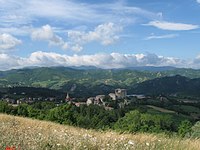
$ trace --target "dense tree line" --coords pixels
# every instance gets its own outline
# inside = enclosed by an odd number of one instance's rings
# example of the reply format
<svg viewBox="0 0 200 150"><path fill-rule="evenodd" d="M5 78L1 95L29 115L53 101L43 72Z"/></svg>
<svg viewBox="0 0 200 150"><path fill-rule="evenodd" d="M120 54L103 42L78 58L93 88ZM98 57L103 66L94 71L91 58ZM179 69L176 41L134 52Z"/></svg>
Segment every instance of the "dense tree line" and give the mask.
<svg viewBox="0 0 200 150"><path fill-rule="evenodd" d="M113 129L117 131L124 132L128 132L132 133L139 132L162 133L160 132L168 133L177 132L182 138L186 135L199 135L199 133L197 134L192 129L192 124L189 120L184 120L181 122L175 122L172 115L158 114L150 114L146 113L143 109L136 109L129 111L124 109L106 110L102 107L95 105L85 106L87 105L81 105L79 108L72 104L64 104L57 106L52 102L38 102L31 105L25 104L21 104L18 106L7 105L9 104L0 100L0 112L15 115L34 118L36 119L53 121L61 124L65 124L72 125L85 128L98 129L104 130L105 129ZM194 127L195 130L199 129L199 124Z"/></svg>

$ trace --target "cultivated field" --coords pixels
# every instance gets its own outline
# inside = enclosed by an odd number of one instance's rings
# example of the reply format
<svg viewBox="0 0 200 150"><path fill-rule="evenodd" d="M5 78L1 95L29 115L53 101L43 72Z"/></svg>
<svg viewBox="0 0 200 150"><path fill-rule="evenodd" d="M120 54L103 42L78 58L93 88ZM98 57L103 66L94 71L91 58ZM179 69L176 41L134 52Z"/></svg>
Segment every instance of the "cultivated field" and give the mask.
<svg viewBox="0 0 200 150"><path fill-rule="evenodd" d="M149 107L164 113L175 113L175 111L170 110L159 107L154 106L150 105L146 105Z"/></svg>
<svg viewBox="0 0 200 150"><path fill-rule="evenodd" d="M99 150L97 149L106 150L128 150L130 149L143 150L200 150L200 140L189 139L169 138L165 137L161 135L143 134L121 134L113 132L98 132L93 130L89 130L63 125L56 124L51 122L34 120L20 117L16 117L2 114L0 114L0 149L4 149L7 147L16 147L16 150L20 147L20 150L57 150L92 150Z"/></svg>

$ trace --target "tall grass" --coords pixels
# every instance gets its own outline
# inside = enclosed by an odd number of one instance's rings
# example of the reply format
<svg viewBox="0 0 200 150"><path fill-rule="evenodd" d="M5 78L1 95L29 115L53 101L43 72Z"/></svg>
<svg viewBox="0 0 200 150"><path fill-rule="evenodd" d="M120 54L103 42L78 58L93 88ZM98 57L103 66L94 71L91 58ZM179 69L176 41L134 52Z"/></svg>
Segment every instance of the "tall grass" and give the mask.
<svg viewBox="0 0 200 150"><path fill-rule="evenodd" d="M175 137L173 138L168 138L164 136L160 135L144 134L121 134L113 132L99 132L92 130L88 130L64 125L60 125L55 123L44 121L33 120L31 119L0 114L0 149L4 149L9 146L10 147L15 146L16 148L20 147L20 150L72 150L99 150L97 149L106 150L133 150L131 149L140 150L191 150L200 150L200 140L196 139L180 139Z"/></svg>

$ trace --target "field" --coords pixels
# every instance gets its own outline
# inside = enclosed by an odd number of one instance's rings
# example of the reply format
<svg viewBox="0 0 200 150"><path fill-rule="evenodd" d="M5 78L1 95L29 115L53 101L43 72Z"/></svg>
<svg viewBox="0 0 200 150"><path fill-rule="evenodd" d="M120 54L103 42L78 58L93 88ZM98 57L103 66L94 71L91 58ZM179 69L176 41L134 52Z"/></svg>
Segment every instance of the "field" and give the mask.
<svg viewBox="0 0 200 150"><path fill-rule="evenodd" d="M158 111L165 113L175 113L175 111L170 110L159 107L154 106L150 105L146 105L149 107Z"/></svg>
<svg viewBox="0 0 200 150"><path fill-rule="evenodd" d="M79 150L96 150L101 149L114 150L118 149L125 150L123 149L152 150L191 150L198 150L200 146L200 140L190 139L180 139L175 137L169 138L163 135L143 134L120 134L115 132L111 132L89 130L53 123L51 122L34 120L20 117L16 117L2 114L0 114L0 149L4 149L7 147L11 147L15 146L17 150L20 146L20 150L38 150L42 149L47 150L66 150L70 149Z"/></svg>

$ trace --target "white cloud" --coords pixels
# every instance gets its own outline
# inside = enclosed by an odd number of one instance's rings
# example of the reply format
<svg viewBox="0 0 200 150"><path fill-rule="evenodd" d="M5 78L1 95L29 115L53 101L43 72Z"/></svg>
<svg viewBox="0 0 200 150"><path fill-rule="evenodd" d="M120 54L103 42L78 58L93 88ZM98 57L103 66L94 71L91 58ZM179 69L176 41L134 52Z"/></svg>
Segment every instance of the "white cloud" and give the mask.
<svg viewBox="0 0 200 150"><path fill-rule="evenodd" d="M186 24L181 23L177 23L162 21L152 21L147 24L143 24L149 26L153 26L160 29L165 30L172 30L176 31L187 30L191 30L199 28L199 27L198 25Z"/></svg>
<svg viewBox="0 0 200 150"><path fill-rule="evenodd" d="M71 30L67 31L68 35L67 33L66 41L61 37L55 34L55 33L52 27L49 25L42 26L41 28L34 29L31 35L31 38L34 40L46 41L50 44L49 45L59 46L63 49L68 49L72 50L76 52L80 52L85 44L96 41L103 45L109 45L114 43L119 39L119 35L118 34L123 30L122 26L120 26L110 22L110 23L101 24L96 27L95 28L94 30L85 32L86 31L81 31Z"/></svg>
<svg viewBox="0 0 200 150"><path fill-rule="evenodd" d="M0 33L5 33L15 35L19 36L17 35L22 36L29 35L31 32L33 27L31 26L22 26L20 27L0 27Z"/></svg>
<svg viewBox="0 0 200 150"><path fill-rule="evenodd" d="M14 48L18 45L22 43L22 41L16 38L9 34L7 34L3 33L5 34L0 34L0 51L6 52L4 51L6 50L13 49Z"/></svg>
<svg viewBox="0 0 200 150"><path fill-rule="evenodd" d="M17 67L21 67L19 66L23 67L25 65L20 65L19 60L20 62L21 58L15 56L11 56L7 54L0 54L0 70L6 70L11 69Z"/></svg>
<svg viewBox="0 0 200 150"><path fill-rule="evenodd" d="M54 32L51 26L50 25L46 25L44 26L40 27L42 28L34 29L31 35L31 38L34 40L38 40L45 41L49 42L49 45L53 45L62 46L64 43L63 39L54 33Z"/></svg>
<svg viewBox="0 0 200 150"><path fill-rule="evenodd" d="M90 4L92 3L82 3L74 1L58 0L55 1L51 0L22 0L18 1L14 0L0 0L0 25L7 27L11 27L28 26L40 20L45 20L49 21L53 23L55 22L64 25L67 21L71 24L89 23L94 24L101 24L105 22L109 22L122 23L126 24L131 22L132 23L140 16L144 18L151 19L159 19L162 17L161 13L154 13L143 9L138 7L129 6L122 2L108 3Z"/></svg>
<svg viewBox="0 0 200 150"><path fill-rule="evenodd" d="M34 32L33 30L31 37L32 35L32 39L37 40L48 40L53 38L54 36L53 30L52 29L49 25L45 25L45 26L40 27L42 28L36 29Z"/></svg>
<svg viewBox="0 0 200 150"><path fill-rule="evenodd" d="M119 39L119 35L118 35L123 29L123 27L110 22L108 23L102 24L97 26L93 31L83 32L85 31L76 31L74 30L68 31L68 44L66 48L70 48L73 50L78 51L82 50L84 44L86 44L95 41L99 42L103 45L109 45L114 43ZM71 48L70 46L71 44Z"/></svg>
<svg viewBox="0 0 200 150"><path fill-rule="evenodd" d="M37 52L32 53L29 57L21 58L23 57L10 56L6 54L0 54L0 70L5 70L13 68L21 68L31 66L49 67L50 66L95 66L101 68L122 68L126 67L145 66L166 66L185 67L187 66L192 67L196 66L197 63L200 68L200 61L198 61L191 63L191 62L176 58L170 57L159 56L155 54L122 54L118 53L104 54L82 55L75 55L71 56L67 55L62 55L57 53L37 51Z"/></svg>
<svg viewBox="0 0 200 150"><path fill-rule="evenodd" d="M200 3L200 0L196 0L197 3Z"/></svg>
<svg viewBox="0 0 200 150"><path fill-rule="evenodd" d="M178 34L168 34L164 35L153 35L149 36L146 38L145 39L145 40L158 39L164 39L168 38L166 39L170 38L174 38L178 36Z"/></svg>

